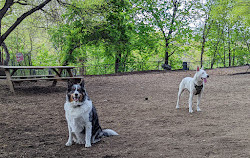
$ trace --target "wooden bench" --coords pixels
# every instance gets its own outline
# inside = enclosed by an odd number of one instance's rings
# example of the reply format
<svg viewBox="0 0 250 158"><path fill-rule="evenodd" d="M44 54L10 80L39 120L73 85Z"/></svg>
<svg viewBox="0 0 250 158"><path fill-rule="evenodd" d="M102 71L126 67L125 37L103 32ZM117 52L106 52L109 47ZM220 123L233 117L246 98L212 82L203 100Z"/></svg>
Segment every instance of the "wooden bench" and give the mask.
<svg viewBox="0 0 250 158"><path fill-rule="evenodd" d="M53 82L52 86L56 86L57 82L58 81L62 81L71 80L75 82L80 82L83 78L83 76L73 76L71 70L76 67L72 66L0 66L0 69L3 69L5 73L5 76L0 76L0 84L8 85L10 89L10 91L14 93L14 88L13 83L16 82L32 81L35 82L39 80L42 80L53 81ZM55 75L32 75L16 76L14 75L17 70L21 70L19 69L26 70L31 70L31 69L35 70L44 69L48 69L55 73ZM67 77L62 76L62 74L63 70L67 71L67 72L69 76Z"/></svg>
<svg viewBox="0 0 250 158"><path fill-rule="evenodd" d="M15 79L11 78L10 80L14 82L30 81L47 80L51 81L56 80L58 81L63 80L79 80L83 79L83 77L79 77L75 76L76 77L56 77L42 78L36 78L38 77L30 78L25 78Z"/></svg>
<svg viewBox="0 0 250 158"><path fill-rule="evenodd" d="M31 78L45 78L43 77L50 78L55 77L55 75L29 75L27 76L10 76L13 78L18 78L22 79ZM5 79L8 77L4 76L0 76L0 79Z"/></svg>

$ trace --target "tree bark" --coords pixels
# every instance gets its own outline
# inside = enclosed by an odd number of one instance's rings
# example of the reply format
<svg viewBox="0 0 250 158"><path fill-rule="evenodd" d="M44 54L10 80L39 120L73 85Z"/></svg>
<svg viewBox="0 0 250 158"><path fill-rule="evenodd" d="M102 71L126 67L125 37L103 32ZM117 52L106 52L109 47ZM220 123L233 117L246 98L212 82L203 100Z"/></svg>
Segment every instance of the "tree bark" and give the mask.
<svg viewBox="0 0 250 158"><path fill-rule="evenodd" d="M121 60L121 53L119 52L117 52L115 62L115 73L120 72Z"/></svg>
<svg viewBox="0 0 250 158"><path fill-rule="evenodd" d="M232 65L235 66L235 57L237 46L236 42L235 41L235 46L233 56Z"/></svg>
<svg viewBox="0 0 250 158"><path fill-rule="evenodd" d="M200 65L202 68L203 64L203 56L205 47L206 39L209 33L213 20L211 22L207 28L207 24L208 24L210 18L209 15L208 16L205 22L203 33L202 37L202 41L201 56Z"/></svg>
<svg viewBox="0 0 250 158"><path fill-rule="evenodd" d="M217 53L218 47L220 40L219 38L216 44L215 51L213 55L213 58L211 62L211 69L213 69L213 66L215 62L215 58Z"/></svg>
<svg viewBox="0 0 250 158"><path fill-rule="evenodd" d="M77 45L76 45L69 50L67 55L69 55L69 58L68 58L64 61L62 65L65 66L67 66L69 61L70 57L75 49L81 47L81 44Z"/></svg>
<svg viewBox="0 0 250 158"><path fill-rule="evenodd" d="M3 8L0 10L0 22L2 19L5 15L10 7L14 4L14 0L6 0L6 1Z"/></svg>
<svg viewBox="0 0 250 158"><path fill-rule="evenodd" d="M171 38L172 32L173 34L173 29L175 20L178 7L178 3L177 0L173 1L174 8L173 12L173 16L172 17L170 29L167 38L164 31L161 27L161 29L164 35L165 39L166 52L165 53L165 65L168 65L169 63L169 46Z"/></svg>
<svg viewBox="0 0 250 158"><path fill-rule="evenodd" d="M223 62L225 68L226 66L226 58L225 54L226 56L225 43L225 39L223 37L223 44L224 48L223 53L224 58L223 56Z"/></svg>
<svg viewBox="0 0 250 158"><path fill-rule="evenodd" d="M206 38L204 35L204 34L203 32L202 42L201 55L200 63L200 67L202 67L203 63L203 58L204 50L205 46ZM205 33L205 28L204 31Z"/></svg>
<svg viewBox="0 0 250 158"><path fill-rule="evenodd" d="M229 61L229 68L231 65L231 55L230 42L230 29L228 25L228 47L229 55L228 53L229 57L228 55Z"/></svg>
<svg viewBox="0 0 250 158"><path fill-rule="evenodd" d="M211 69L212 69L215 62L215 58L218 51L218 47L221 40L221 36L222 32L220 30L220 24L217 24L218 38L216 45L214 55L213 53L213 58L211 62Z"/></svg>
<svg viewBox="0 0 250 158"><path fill-rule="evenodd" d="M7 47L5 43L3 42L1 46L2 48L3 46L3 50L5 51L1 52L0 59L0 65L6 65L7 66L9 62L10 58L10 55ZM3 57L4 52L6 54L6 58L4 60Z"/></svg>

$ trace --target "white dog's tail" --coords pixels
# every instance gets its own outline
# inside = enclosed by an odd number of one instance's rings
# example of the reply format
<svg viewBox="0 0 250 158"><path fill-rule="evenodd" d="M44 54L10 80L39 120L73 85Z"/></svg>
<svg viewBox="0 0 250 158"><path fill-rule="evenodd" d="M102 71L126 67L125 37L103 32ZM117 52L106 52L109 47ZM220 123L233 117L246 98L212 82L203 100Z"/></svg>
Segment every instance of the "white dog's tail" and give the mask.
<svg viewBox="0 0 250 158"><path fill-rule="evenodd" d="M113 130L109 129L104 129L103 131L102 129L103 135L104 136L108 136L106 137L111 136L120 135Z"/></svg>

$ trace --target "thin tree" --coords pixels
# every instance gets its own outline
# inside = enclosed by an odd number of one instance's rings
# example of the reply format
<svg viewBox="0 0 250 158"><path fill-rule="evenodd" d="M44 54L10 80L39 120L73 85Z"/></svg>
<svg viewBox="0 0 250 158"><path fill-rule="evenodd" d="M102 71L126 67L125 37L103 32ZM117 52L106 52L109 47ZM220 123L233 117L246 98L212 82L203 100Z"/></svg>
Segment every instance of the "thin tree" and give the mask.
<svg viewBox="0 0 250 158"><path fill-rule="evenodd" d="M154 32L158 34L158 29L164 42L165 57L164 62L164 68L171 69L169 62L170 56L177 52L174 46L181 41L185 41L179 39L185 39L190 32L189 24L191 21L194 11L195 4L191 3L191 1L174 0L152 1L148 0L144 1L137 1L135 0L135 4L138 8L137 15L141 15L135 20L139 21L143 21L147 27L152 27L155 29L151 32Z"/></svg>
<svg viewBox="0 0 250 158"><path fill-rule="evenodd" d="M211 14L213 2L212 0L208 1L207 2L204 6L203 6L205 14L205 21L202 33L201 51L200 60L200 64L202 68L203 62L203 55L205 50L205 46L209 33L210 30L213 23L213 20L211 20Z"/></svg>

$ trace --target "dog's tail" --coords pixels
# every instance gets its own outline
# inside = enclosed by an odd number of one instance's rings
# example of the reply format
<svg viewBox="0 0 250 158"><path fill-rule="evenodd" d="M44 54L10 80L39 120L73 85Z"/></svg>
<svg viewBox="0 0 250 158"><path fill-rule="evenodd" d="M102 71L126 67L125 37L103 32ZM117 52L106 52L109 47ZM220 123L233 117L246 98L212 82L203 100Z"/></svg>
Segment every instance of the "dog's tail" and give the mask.
<svg viewBox="0 0 250 158"><path fill-rule="evenodd" d="M103 135L104 136L108 137L111 136L120 135L118 133L113 130L109 129L104 129L103 131L102 129Z"/></svg>

